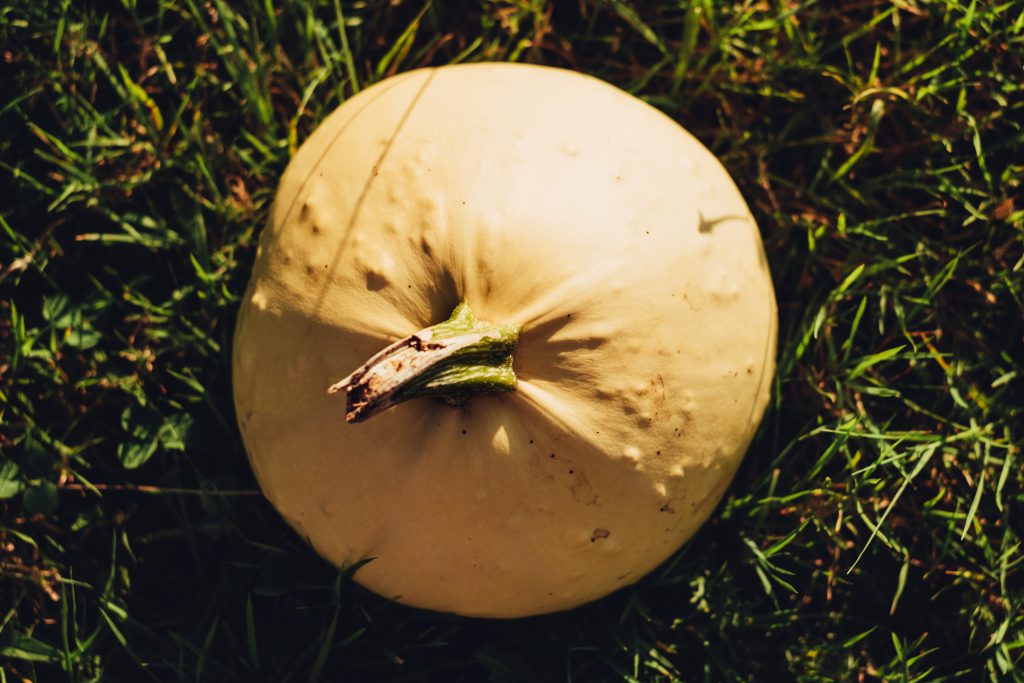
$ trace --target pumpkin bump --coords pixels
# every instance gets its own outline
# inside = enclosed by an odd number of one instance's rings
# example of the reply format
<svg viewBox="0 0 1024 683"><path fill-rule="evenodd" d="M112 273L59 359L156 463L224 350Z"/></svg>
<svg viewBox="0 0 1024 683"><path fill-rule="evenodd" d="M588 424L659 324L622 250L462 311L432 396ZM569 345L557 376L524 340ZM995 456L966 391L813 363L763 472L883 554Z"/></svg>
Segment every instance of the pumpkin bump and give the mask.
<svg viewBox="0 0 1024 683"><path fill-rule="evenodd" d="M372 591L413 606L474 616L513 617L569 609L637 581L690 539L719 502L757 429L767 403L776 347L776 304L757 226L732 180L712 154L671 119L641 101L597 79L560 69L512 64L472 64L414 71L382 81L343 103L301 146L282 178L239 315L234 342L234 400L245 447L264 493L290 524L327 559L340 567L371 558L353 577ZM405 354L390 366L379 365L372 383L393 381L400 398L351 423L345 413L368 403L364 393L347 408L344 397L378 353L405 340L426 338L454 313L472 317L474 340L459 329L459 350L409 371Z"/></svg>

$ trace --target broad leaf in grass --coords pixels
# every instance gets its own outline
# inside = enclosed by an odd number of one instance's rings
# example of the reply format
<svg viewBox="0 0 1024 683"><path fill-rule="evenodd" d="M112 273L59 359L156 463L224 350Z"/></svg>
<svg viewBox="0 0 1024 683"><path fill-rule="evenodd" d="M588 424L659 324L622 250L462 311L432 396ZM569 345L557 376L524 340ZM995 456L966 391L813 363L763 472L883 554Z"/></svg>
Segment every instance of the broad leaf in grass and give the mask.
<svg viewBox="0 0 1024 683"><path fill-rule="evenodd" d="M5 499L13 497L22 491L24 487L17 464L9 460L0 461L0 499Z"/></svg>
<svg viewBox="0 0 1024 683"><path fill-rule="evenodd" d="M28 635L23 634L11 626L0 632L0 657L33 662L57 662L61 660L61 651L55 647L41 641Z"/></svg>
<svg viewBox="0 0 1024 683"><path fill-rule="evenodd" d="M158 444L157 438L154 438L148 441L130 441L119 444L118 449L118 456L123 466L127 469L135 469L146 463L156 452Z"/></svg>
<svg viewBox="0 0 1024 683"><path fill-rule="evenodd" d="M101 335L93 326L90 320L91 316L80 307L76 308L72 306L67 296L62 294L45 299L43 307L43 317L53 325L60 335L59 341L71 347L85 350L93 347L100 341Z"/></svg>
<svg viewBox="0 0 1024 683"><path fill-rule="evenodd" d="M159 443L166 451L184 451L185 449L188 436L194 422L192 416L185 414L177 414L166 419L159 429L158 434Z"/></svg>
<svg viewBox="0 0 1024 683"><path fill-rule="evenodd" d="M58 462L58 457L54 451L39 441L33 434L29 433L22 444L23 452L21 460L21 471L27 479L49 478L53 474Z"/></svg>
<svg viewBox="0 0 1024 683"><path fill-rule="evenodd" d="M33 484L24 491L22 502L25 510L30 513L35 513L50 514L58 507L59 499L57 488L53 482L49 481L42 481L37 483Z"/></svg>
<svg viewBox="0 0 1024 683"><path fill-rule="evenodd" d="M121 419L122 427L126 431L125 440L118 445L118 457L125 469L135 469L143 465L156 453L159 443L158 428L153 416L150 412L135 406L130 406L123 411Z"/></svg>
<svg viewBox="0 0 1024 683"><path fill-rule="evenodd" d="M179 414L163 419L154 411L134 405L125 409L121 419L122 427L126 433L125 438L118 446L118 456L125 469L134 469L141 466L154 456L159 449L167 451L184 451L193 420L191 416L186 414Z"/></svg>

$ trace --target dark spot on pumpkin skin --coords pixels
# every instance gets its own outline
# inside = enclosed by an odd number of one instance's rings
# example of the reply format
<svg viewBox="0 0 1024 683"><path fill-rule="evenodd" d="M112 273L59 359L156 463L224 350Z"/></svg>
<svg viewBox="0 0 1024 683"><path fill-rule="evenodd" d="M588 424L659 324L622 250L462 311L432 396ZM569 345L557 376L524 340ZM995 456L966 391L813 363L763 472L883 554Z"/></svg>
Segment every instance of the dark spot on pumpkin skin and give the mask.
<svg viewBox="0 0 1024 683"><path fill-rule="evenodd" d="M610 536L610 531L606 529L600 528L595 528L590 539L593 544L597 540L606 538Z"/></svg>
<svg viewBox="0 0 1024 683"><path fill-rule="evenodd" d="M301 222L307 219L309 212L309 201L305 201L300 208L299 218ZM314 232L318 231L314 225Z"/></svg>
<svg viewBox="0 0 1024 683"><path fill-rule="evenodd" d="M462 431L461 429L461 433L464 435L468 434L467 433L467 430L463 429Z"/></svg>
<svg viewBox="0 0 1024 683"><path fill-rule="evenodd" d="M570 475L575 473L573 469L569 469L571 470L568 470L568 472Z"/></svg>
<svg viewBox="0 0 1024 683"><path fill-rule="evenodd" d="M389 284L387 278L377 273L371 271L366 273L366 286L369 291L377 291L384 288Z"/></svg>

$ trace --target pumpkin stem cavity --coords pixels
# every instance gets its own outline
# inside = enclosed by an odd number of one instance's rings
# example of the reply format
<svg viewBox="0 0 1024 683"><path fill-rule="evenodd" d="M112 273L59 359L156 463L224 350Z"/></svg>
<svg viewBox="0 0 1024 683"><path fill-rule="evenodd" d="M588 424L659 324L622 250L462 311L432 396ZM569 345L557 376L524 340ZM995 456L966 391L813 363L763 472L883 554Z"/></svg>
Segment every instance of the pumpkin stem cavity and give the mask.
<svg viewBox="0 0 1024 683"><path fill-rule="evenodd" d="M460 405L476 394L516 390L517 380L512 365L512 352L519 338L520 326L495 324L478 319L464 301L456 307L448 320L424 329L385 348L348 376L330 387L327 393L332 394L342 391L347 392L346 421L350 423L360 422L405 400L428 396L439 397L452 405Z"/></svg>

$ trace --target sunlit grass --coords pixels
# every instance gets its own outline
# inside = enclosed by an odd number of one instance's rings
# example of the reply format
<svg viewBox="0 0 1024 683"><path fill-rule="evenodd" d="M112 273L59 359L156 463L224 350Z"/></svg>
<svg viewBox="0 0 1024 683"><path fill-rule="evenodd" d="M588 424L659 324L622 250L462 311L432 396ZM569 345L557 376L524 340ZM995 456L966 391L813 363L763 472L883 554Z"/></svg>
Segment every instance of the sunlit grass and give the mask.
<svg viewBox="0 0 1024 683"><path fill-rule="evenodd" d="M337 680L1024 681L1024 453L1024 4L934 0L770 3L490 2L239 2L172 0L115 3L12 0L0 8L0 644L1 674L9 680ZM572 612L512 622L480 622L410 610L370 595L316 557L257 494L235 425L228 378L233 319L277 181L296 147L337 104L381 78L419 66L478 60L522 60L579 69L624 87L679 120L726 163L761 224L781 306L779 372L766 421L726 500L701 534L640 584Z"/></svg>

